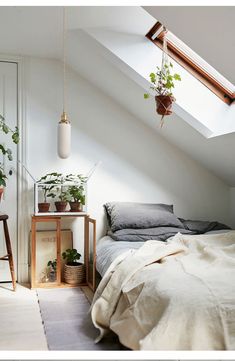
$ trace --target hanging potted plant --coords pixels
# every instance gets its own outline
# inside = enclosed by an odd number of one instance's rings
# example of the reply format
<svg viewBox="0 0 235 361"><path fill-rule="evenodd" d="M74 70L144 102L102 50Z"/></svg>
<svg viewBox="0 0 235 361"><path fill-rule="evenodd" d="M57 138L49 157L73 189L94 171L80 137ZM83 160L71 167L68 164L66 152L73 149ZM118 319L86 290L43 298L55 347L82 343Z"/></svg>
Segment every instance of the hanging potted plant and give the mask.
<svg viewBox="0 0 235 361"><path fill-rule="evenodd" d="M18 144L19 142L19 131L17 126L13 131L5 122L5 118L1 115L0 116L0 131L1 131L6 134L10 133L13 143ZM4 187L6 187L6 184L7 176L4 169L4 165L3 162L0 162L0 202L4 191ZM4 157L6 155L9 161L13 161L12 153L11 149L7 148L2 144L0 144L0 150Z"/></svg>
<svg viewBox="0 0 235 361"><path fill-rule="evenodd" d="M64 267L64 278L66 283L74 285L78 285L78 284L82 283L85 277L85 265L81 263L78 262L81 257L81 256L77 251L76 249L67 249L66 251L62 253L62 257L66 260L66 263Z"/></svg>
<svg viewBox="0 0 235 361"><path fill-rule="evenodd" d="M155 92L156 110L158 114L162 115L162 121L164 116L172 114L172 105L176 100L173 95L172 91L175 86L175 81L181 81L180 75L172 72L173 68L173 64L171 63L164 63L161 70L157 65L157 71L150 73L149 77L152 84L149 88ZM150 94L145 92L144 97L145 99L149 98Z"/></svg>
<svg viewBox="0 0 235 361"><path fill-rule="evenodd" d="M50 203L48 202L48 198L55 198L56 195L55 194L53 191L57 183L55 177L57 177L57 173L53 172L53 173L46 174L45 176L41 177L39 181L36 183L43 183L43 185L41 187L43 194L43 202L38 203L38 206L39 212L49 212L50 207Z"/></svg>
<svg viewBox="0 0 235 361"><path fill-rule="evenodd" d="M172 91L175 86L175 81L181 81L181 77L178 73L173 73L173 64L168 60L167 43L167 36L166 38L167 31L164 26L163 42L162 61L161 68L157 65L157 71L149 74L151 84L150 89L155 93L156 109L158 114L162 115L160 126L163 127L163 122L164 116L172 114L172 105L176 100L174 96ZM144 97L145 99L149 98L150 94L145 92Z"/></svg>

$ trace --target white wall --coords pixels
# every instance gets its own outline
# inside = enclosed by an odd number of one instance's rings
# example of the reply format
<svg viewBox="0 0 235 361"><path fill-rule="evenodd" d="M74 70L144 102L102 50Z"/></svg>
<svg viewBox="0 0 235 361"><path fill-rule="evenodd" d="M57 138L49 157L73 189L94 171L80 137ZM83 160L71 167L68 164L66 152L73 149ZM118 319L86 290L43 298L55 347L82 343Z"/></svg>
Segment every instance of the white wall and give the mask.
<svg viewBox="0 0 235 361"><path fill-rule="evenodd" d="M80 173L85 173L98 161L102 161L102 165L97 169L89 184L89 214L97 219L98 237L105 233L103 204L108 201L128 201L159 202L174 203L176 215L188 218L218 220L224 222L229 222L229 188L221 181L175 147L168 143L150 128L134 117L123 108L106 95L75 73L71 71L69 80L68 111L72 124L72 136L73 148L71 157L66 160L58 159L56 152L56 130L62 107L62 93L61 64L57 61L35 58L28 58L26 62L26 85L28 137L28 168L37 179L47 172L55 171ZM32 191L32 182L29 186Z"/></svg>

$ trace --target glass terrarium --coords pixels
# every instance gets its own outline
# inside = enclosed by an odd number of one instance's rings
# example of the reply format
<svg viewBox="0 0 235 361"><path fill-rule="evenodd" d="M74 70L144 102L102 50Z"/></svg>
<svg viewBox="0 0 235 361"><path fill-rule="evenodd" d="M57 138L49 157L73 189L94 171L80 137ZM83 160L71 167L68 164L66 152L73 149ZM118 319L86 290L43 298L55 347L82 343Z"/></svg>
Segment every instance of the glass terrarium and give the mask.
<svg viewBox="0 0 235 361"><path fill-rule="evenodd" d="M41 178L38 182L35 182L34 187L34 211L35 215L52 214L69 214L87 213L87 178L79 174L75 175L70 174L65 176L59 173L50 173Z"/></svg>

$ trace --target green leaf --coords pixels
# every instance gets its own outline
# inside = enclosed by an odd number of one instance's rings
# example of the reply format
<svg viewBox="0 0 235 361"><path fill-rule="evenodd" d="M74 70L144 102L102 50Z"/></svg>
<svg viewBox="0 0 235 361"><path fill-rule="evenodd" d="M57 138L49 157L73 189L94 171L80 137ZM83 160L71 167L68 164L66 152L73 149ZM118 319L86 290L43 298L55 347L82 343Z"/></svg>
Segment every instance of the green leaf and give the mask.
<svg viewBox="0 0 235 361"><path fill-rule="evenodd" d="M11 161L13 160L12 153L12 151L8 148L6 152L8 157L8 160Z"/></svg>
<svg viewBox="0 0 235 361"><path fill-rule="evenodd" d="M144 93L144 99L148 99L150 96L150 94L146 93Z"/></svg>
<svg viewBox="0 0 235 361"><path fill-rule="evenodd" d="M181 81L181 76L178 74L174 74L173 76L175 80Z"/></svg>
<svg viewBox="0 0 235 361"><path fill-rule="evenodd" d="M2 129L5 134L8 134L9 130L9 127L4 123L3 122Z"/></svg>

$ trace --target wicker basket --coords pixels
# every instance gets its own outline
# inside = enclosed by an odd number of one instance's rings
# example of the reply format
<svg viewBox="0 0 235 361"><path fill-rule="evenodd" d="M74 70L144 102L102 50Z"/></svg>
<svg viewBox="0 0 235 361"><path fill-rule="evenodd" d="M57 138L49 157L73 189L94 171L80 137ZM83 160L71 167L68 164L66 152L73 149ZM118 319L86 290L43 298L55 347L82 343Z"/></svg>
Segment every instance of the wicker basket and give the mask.
<svg viewBox="0 0 235 361"><path fill-rule="evenodd" d="M85 278L85 266L84 264L74 265L72 266L65 264L64 269L64 278L66 283L73 285L77 285L83 282Z"/></svg>

